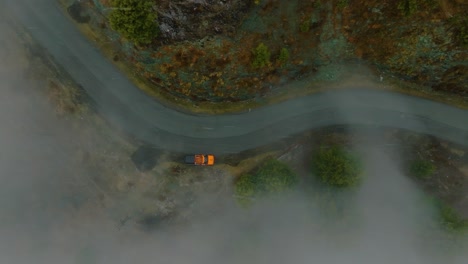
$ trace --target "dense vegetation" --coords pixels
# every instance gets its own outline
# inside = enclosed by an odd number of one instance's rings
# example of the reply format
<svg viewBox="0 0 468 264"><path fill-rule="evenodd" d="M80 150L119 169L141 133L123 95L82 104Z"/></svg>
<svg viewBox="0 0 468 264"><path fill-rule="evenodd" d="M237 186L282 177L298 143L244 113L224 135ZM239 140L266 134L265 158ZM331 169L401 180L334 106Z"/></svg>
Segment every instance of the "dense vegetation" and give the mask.
<svg viewBox="0 0 468 264"><path fill-rule="evenodd" d="M113 8L112 6L112 11L109 16L110 23L113 29L119 32L122 36L138 45L149 44L156 37L158 30L158 25L156 21L157 17L156 13L153 9L153 4L151 0L112 0Z"/></svg>
<svg viewBox="0 0 468 264"><path fill-rule="evenodd" d="M252 173L243 175L235 182L235 192L240 204L247 205L256 197L281 193L294 187L298 181L297 175L283 162L274 159L270 159L265 162L257 169Z"/></svg>
<svg viewBox="0 0 468 264"><path fill-rule="evenodd" d="M315 81L339 81L348 71L338 63L362 59L371 65L383 76L394 76L415 93L422 91L437 99L465 103L462 99L468 92L465 81L467 73L464 57L464 49L468 43L466 10L468 6L461 1L411 0L381 1L374 0L354 2L347 0L278 1L242 0L219 1L169 0L109 0L95 1L94 7L109 18L111 26L125 38L140 45L136 47L116 40L114 30L108 30L108 22L100 17L89 16L90 24L100 28L115 44L115 53L125 57L126 61L131 62L137 75L149 81L148 90L163 91L165 96L185 99L189 101L218 103L247 101L272 94L272 90L299 86L305 90L313 87L302 86L294 81L309 77ZM290 82L288 86L281 85L286 81Z"/></svg>
<svg viewBox="0 0 468 264"><path fill-rule="evenodd" d="M329 148L322 147L313 158L312 163L312 168L314 175L318 177L320 181L328 185L339 187L345 187L355 185L361 177L362 169L361 161L353 154L338 146L333 146Z"/></svg>

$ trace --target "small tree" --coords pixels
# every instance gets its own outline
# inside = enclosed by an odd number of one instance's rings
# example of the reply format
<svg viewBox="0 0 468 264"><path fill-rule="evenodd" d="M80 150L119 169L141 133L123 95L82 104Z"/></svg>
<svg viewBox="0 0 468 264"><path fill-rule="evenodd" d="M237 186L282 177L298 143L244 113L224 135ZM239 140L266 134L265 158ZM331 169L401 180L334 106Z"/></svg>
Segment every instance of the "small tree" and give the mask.
<svg viewBox="0 0 468 264"><path fill-rule="evenodd" d="M362 165L359 159L354 155L337 146L334 146L330 148L320 148L317 154L313 157L312 164L312 168L313 172L322 182L332 186L341 187L347 187L356 184L360 178L362 173Z"/></svg>
<svg viewBox="0 0 468 264"><path fill-rule="evenodd" d="M254 68L259 68L267 66L270 64L270 52L268 48L265 44L261 43L253 50L253 56L254 56L253 60L252 65Z"/></svg>
<svg viewBox="0 0 468 264"><path fill-rule="evenodd" d="M152 8L153 4L151 0L112 0L113 9L109 16L110 23L112 28L122 34L124 37L138 45L149 44L157 35L158 31L157 16L156 12Z"/></svg>
<svg viewBox="0 0 468 264"><path fill-rule="evenodd" d="M280 51L279 58L278 56L278 61L281 66L284 66L287 62L288 61L290 56L289 53L288 49L283 47Z"/></svg>

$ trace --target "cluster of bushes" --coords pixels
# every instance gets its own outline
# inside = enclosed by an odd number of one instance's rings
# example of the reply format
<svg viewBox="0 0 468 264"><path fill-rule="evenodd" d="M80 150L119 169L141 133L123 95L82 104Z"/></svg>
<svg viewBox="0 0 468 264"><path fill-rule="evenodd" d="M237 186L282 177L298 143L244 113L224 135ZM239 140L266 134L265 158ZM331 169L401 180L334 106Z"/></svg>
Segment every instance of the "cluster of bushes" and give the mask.
<svg viewBox="0 0 468 264"><path fill-rule="evenodd" d="M271 65L271 53L269 49L264 43L260 43L257 47L253 49L252 54L253 54L252 65L253 68L263 68ZM290 56L289 51L288 49L283 47L281 49L277 58L277 64L280 66L284 66L288 61Z"/></svg>
<svg viewBox="0 0 468 264"><path fill-rule="evenodd" d="M239 202L244 205L249 203L255 198L273 194L277 194L292 189L298 182L298 176L284 163L274 159L269 159L252 173L243 175L235 182L235 192ZM360 161L352 154L339 147L334 147L330 148L321 148L318 153L314 156L312 164L313 172L322 182L328 185L338 187L344 187L356 184L360 178L362 170Z"/></svg>
<svg viewBox="0 0 468 264"><path fill-rule="evenodd" d="M157 14L153 7L153 0L111 0L112 10L109 16L109 20L112 28L121 34L122 36L138 45L150 44L157 35L159 28L156 20L157 18Z"/></svg>

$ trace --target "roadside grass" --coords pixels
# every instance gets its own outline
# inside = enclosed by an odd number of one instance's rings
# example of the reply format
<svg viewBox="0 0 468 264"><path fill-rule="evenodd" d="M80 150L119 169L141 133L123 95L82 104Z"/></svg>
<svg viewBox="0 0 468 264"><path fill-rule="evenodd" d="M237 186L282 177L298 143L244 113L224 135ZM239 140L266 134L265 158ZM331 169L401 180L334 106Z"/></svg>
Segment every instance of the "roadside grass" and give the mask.
<svg viewBox="0 0 468 264"><path fill-rule="evenodd" d="M184 112L189 112L203 114L219 114L237 112L245 112L251 109L267 105L280 103L297 97L301 97L320 92L348 88L339 83L335 82L316 81L298 85L298 88L290 89L283 89L264 98L239 102L224 102L220 103L202 102L193 102L189 100L180 98L176 98L160 89L155 89L154 85L135 72L132 64L122 60L112 60L119 51L115 49L109 44L109 40L103 35L86 23L82 24L76 22L66 14L67 0L59 0L63 7L62 11L77 27L81 33L98 47L106 58L114 64L138 87L150 96L156 99L161 103ZM455 95L453 96L433 91L429 89L394 78L386 76L385 86L379 85L368 86L369 89L386 90L424 98L435 101L452 105L461 108L468 109L468 100Z"/></svg>
<svg viewBox="0 0 468 264"><path fill-rule="evenodd" d="M241 161L237 165L233 166L225 164L220 166L222 166L227 170L228 170L230 174L237 176L241 175L248 172L252 170L257 166L262 163L266 160L272 157L277 157L275 156L279 155L280 151L268 151L266 152L262 152L252 156L248 158L246 158Z"/></svg>

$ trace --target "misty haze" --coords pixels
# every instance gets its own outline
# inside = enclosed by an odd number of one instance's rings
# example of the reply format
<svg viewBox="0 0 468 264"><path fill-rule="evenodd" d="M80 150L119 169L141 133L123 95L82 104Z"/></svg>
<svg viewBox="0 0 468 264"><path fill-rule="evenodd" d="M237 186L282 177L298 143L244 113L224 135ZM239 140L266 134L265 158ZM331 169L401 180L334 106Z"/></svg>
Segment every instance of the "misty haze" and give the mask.
<svg viewBox="0 0 468 264"><path fill-rule="evenodd" d="M175 88L168 96L137 89L139 82L123 76L137 76L118 63L136 63L136 71L145 71L139 62L124 59L121 42L99 31L97 12L122 1L0 0L0 264L79 264L182 263L205 264L252 263L385 264L468 264L468 95L455 93L439 100L394 88L395 82L385 82L392 74L377 74L368 64L337 60L301 69L289 68L284 49L272 54L279 58L249 71L263 81L282 80L269 85L272 91L251 96L233 93L225 99L216 91L177 97L188 90ZM125 35L124 40L143 41L139 46L131 46L135 54L146 49L160 53L160 45L168 50L185 41L196 47L180 60L208 64L210 54L199 47L198 39L219 35L235 39L237 30L260 32L272 22L252 25L252 13L259 12L266 17L284 5L283 1L252 1L249 5L238 1L177 1L172 4L164 0L157 7L158 35L151 40ZM323 26L319 20L304 24L302 16L296 30L303 35ZM161 73L169 68L178 79L182 74L174 68L187 66L173 61L157 68ZM222 82L217 68L232 60L225 58L214 67L209 77L217 80L212 87ZM453 13L460 4L466 10L466 1L439 1ZM201 29L214 21L211 12L224 15L224 19L214 29ZM352 1L333 1L333 8L352 10ZM213 155L215 161L199 161L196 154ZM239 83L255 87L268 87L247 79ZM315 8L328 8L328 1L313 1ZM111 40L89 42L93 33ZM288 40L292 65L294 45L291 36ZM308 83L324 87L306 93ZM196 86L203 82L196 80L187 88L204 90ZM255 51L240 56L239 61L256 55ZM453 88L461 82L450 74ZM164 86L167 79L152 76ZM200 18L187 11L189 7L199 13ZM330 43L324 41L313 48L322 48ZM241 38L250 48L252 40ZM246 76L236 71L233 78ZM235 24L242 16L244 25ZM226 85L234 85L226 78Z"/></svg>

